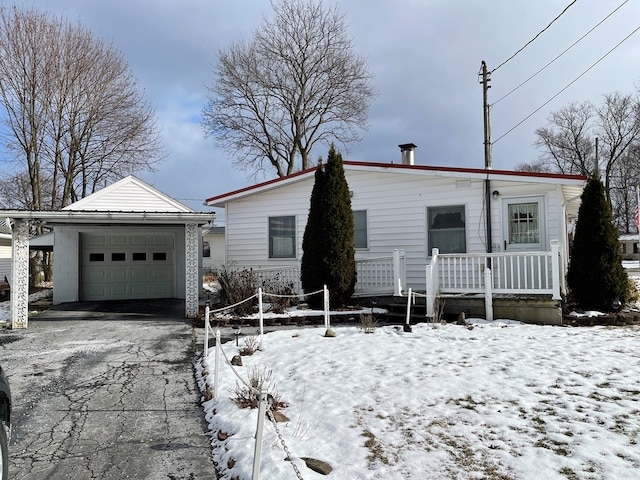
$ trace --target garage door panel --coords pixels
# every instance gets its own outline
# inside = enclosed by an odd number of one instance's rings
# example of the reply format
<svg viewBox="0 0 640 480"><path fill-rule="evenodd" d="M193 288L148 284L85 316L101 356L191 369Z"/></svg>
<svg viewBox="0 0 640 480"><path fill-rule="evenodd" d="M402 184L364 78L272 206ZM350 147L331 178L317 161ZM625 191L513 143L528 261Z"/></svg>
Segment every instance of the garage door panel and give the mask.
<svg viewBox="0 0 640 480"><path fill-rule="evenodd" d="M132 235L110 234L101 235L93 234L82 234L81 270L82 282L81 298L85 300L166 298L175 296L175 242L172 234L138 234Z"/></svg>

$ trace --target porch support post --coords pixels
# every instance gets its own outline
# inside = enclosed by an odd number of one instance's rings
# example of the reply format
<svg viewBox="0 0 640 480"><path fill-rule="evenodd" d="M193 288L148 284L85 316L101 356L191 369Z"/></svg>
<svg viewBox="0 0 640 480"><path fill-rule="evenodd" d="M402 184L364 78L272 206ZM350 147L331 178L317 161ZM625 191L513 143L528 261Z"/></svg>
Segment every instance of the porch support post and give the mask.
<svg viewBox="0 0 640 480"><path fill-rule="evenodd" d="M438 287L437 280L438 282L438 260L439 248L432 248L432 257L430 263L426 267L426 316L435 320L435 308L434 308Z"/></svg>
<svg viewBox="0 0 640 480"><path fill-rule="evenodd" d="M561 300L561 292L560 288L561 284L560 273L560 245L558 240L550 240L551 252L551 261L552 283L553 294L552 295L552 299L557 300Z"/></svg>
<svg viewBox="0 0 640 480"><path fill-rule="evenodd" d="M187 223L185 226L185 269L186 273L185 292L185 314L187 318L197 318L199 311L199 295L201 280L199 276L199 231L198 224L194 223Z"/></svg>
<svg viewBox="0 0 640 480"><path fill-rule="evenodd" d="M405 262L404 254L404 250L394 249L393 252L393 267L394 289L394 296L402 296L402 290L406 285L406 275L404 275L405 270L404 266L401 262Z"/></svg>
<svg viewBox="0 0 640 480"><path fill-rule="evenodd" d="M26 220L14 220L12 234L12 273L10 298L11 320L11 329L26 329L28 326L28 307L29 285L29 239L28 234L29 228L29 222Z"/></svg>
<svg viewBox="0 0 640 480"><path fill-rule="evenodd" d="M494 320L493 316L492 293L492 288L493 284L492 279L492 273L490 268L486 268L484 273L485 287L485 312L486 320L491 322Z"/></svg>

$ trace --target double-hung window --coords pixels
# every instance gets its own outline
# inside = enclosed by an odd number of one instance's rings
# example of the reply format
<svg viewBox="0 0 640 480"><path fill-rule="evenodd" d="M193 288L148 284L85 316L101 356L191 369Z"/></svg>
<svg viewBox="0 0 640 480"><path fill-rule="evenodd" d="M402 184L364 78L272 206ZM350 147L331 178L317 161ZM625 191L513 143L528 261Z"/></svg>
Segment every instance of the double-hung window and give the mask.
<svg viewBox="0 0 640 480"><path fill-rule="evenodd" d="M296 258L295 216L279 216L275 217L269 217L269 222L268 226L269 232L269 258Z"/></svg>
<svg viewBox="0 0 640 480"><path fill-rule="evenodd" d="M354 221L354 245L356 249L364 249L368 248L367 227L367 210L359 210L353 211Z"/></svg>
<svg viewBox="0 0 640 480"><path fill-rule="evenodd" d="M438 248L440 253L466 253L465 205L453 206L429 207L427 211L428 239L428 255L430 255L433 248Z"/></svg>

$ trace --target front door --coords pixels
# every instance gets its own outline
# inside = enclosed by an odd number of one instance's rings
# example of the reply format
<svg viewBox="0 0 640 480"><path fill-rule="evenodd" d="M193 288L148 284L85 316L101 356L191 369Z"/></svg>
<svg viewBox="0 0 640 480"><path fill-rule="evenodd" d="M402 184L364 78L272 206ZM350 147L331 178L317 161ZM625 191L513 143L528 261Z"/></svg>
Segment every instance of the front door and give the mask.
<svg viewBox="0 0 640 480"><path fill-rule="evenodd" d="M522 197L503 200L503 244L505 252L512 253L538 252L546 250L546 239L544 213L544 197ZM533 288L539 288L546 283L546 277L550 274L548 265L545 256L508 256L500 259L499 265L494 265L494 275L499 275L500 281L510 288L527 290Z"/></svg>

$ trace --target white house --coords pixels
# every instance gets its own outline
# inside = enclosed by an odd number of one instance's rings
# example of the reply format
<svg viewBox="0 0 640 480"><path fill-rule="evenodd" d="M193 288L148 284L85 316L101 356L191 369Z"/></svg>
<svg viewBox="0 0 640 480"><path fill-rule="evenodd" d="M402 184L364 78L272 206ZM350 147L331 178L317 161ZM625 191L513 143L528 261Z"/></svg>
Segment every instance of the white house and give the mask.
<svg viewBox="0 0 640 480"><path fill-rule="evenodd" d="M5 219L0 219L0 282L4 280L5 276L10 282L11 274L11 231Z"/></svg>
<svg viewBox="0 0 640 480"><path fill-rule="evenodd" d="M203 240L202 244L203 270L206 272L212 272L225 265L225 226L215 226L211 224L206 224L202 229Z"/></svg>
<svg viewBox="0 0 640 480"><path fill-rule="evenodd" d="M623 260L638 260L639 256L639 251L638 247L639 243L639 236L636 232L636 234L623 234L619 236L619 240L621 247L621 252Z"/></svg>
<svg viewBox="0 0 640 480"><path fill-rule="evenodd" d="M4 210L1 217L9 218L12 225L13 254L12 271L12 325L15 329L27 326L29 222L37 222L53 228L54 262L53 304L82 301L169 298L185 299L185 313L188 318L198 314L202 274L201 252L202 248L201 226L214 220L214 213L198 213L133 176L129 176L59 211L38 211Z"/></svg>
<svg viewBox="0 0 640 480"><path fill-rule="evenodd" d="M550 255L554 244L559 255L558 285L553 286L556 298L563 287L569 247L568 226L576 217L585 180L583 176L466 168L440 167L413 164L412 150L409 157L403 151L403 163L395 164L344 161L345 174L349 186L355 222L356 262L362 265L395 255L403 258L401 269L393 273L386 293L398 293L398 276L402 276L401 290L427 291L426 270L433 260L434 247L445 258L450 255L459 257L457 262L467 262L463 275L480 275L489 264L488 255L510 258L528 252L545 252L544 264L534 266L522 258L509 266L494 259L494 270L501 266L502 281L507 276L520 285L521 269L529 268L528 280L531 287L550 294L552 287L546 284L552 273ZM226 224L226 265L234 268L273 269L298 268L302 255L302 239L306 224L315 168L206 199L206 205L225 208ZM375 285L385 273L376 270L379 266L358 269L357 294L382 293ZM480 255L481 263L470 267L468 255ZM469 291L473 280L467 278L458 290ZM442 290L446 280L441 273L438 287Z"/></svg>

